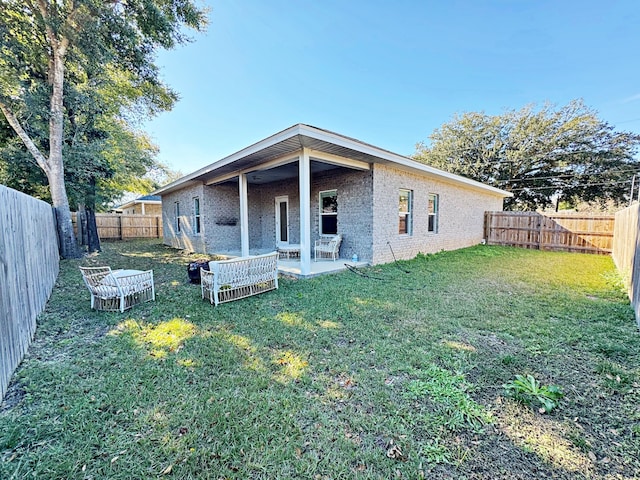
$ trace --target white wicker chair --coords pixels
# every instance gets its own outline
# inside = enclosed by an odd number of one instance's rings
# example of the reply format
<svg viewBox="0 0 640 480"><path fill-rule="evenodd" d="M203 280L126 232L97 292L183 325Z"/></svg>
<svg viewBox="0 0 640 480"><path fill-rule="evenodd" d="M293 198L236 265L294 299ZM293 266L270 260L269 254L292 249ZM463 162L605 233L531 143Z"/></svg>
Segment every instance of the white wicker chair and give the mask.
<svg viewBox="0 0 640 480"><path fill-rule="evenodd" d="M155 289L153 277L153 271L121 270L112 271L110 267L79 267L82 273L84 282L91 293L91 308L104 311L118 311L123 312L136 304L155 300Z"/></svg>
<svg viewBox="0 0 640 480"><path fill-rule="evenodd" d="M278 288L278 271L277 267L278 251L267 254L247 257L241 257L228 260L209 262L210 270L201 269L201 287L202 297L207 299L216 306L220 303L236 300L268 291Z"/></svg>
<svg viewBox="0 0 640 480"><path fill-rule="evenodd" d="M339 251L342 240L342 236L343 235L339 234L331 237L325 237L315 241L314 246L314 255L315 261L318 261L318 258L329 258L335 261L339 255Z"/></svg>

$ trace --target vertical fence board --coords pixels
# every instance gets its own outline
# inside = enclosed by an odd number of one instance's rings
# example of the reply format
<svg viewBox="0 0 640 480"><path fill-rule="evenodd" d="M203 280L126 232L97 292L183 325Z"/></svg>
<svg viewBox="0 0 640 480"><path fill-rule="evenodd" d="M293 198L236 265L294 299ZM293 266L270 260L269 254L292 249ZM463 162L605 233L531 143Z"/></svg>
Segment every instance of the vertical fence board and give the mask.
<svg viewBox="0 0 640 480"><path fill-rule="evenodd" d="M612 250L615 217L611 215L557 214L540 214L536 212L485 212L485 238L488 245L506 245L532 249L604 254L609 254Z"/></svg>
<svg viewBox="0 0 640 480"><path fill-rule="evenodd" d="M96 223L100 240L121 240L143 238L161 238L163 234L162 229L162 217L153 215L133 215L111 214L98 213L96 216ZM77 214L72 212L72 220L77 232Z"/></svg>
<svg viewBox="0 0 640 480"><path fill-rule="evenodd" d="M640 204L637 203L629 207L616 213L616 217L614 237L612 257L617 268L623 277L625 282L630 300L635 312L636 322L640 328L640 236L638 231L639 223Z"/></svg>
<svg viewBox="0 0 640 480"><path fill-rule="evenodd" d="M51 205L0 185L0 399L4 396L13 372L24 356L35 333L37 315L43 310L55 283L59 270L59 259L57 237Z"/></svg>

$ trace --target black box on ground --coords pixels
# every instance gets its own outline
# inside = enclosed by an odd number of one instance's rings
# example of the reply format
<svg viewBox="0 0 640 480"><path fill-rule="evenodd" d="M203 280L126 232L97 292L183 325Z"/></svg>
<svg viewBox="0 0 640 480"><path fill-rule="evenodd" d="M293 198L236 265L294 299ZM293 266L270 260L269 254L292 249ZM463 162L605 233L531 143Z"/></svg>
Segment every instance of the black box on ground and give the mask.
<svg viewBox="0 0 640 480"><path fill-rule="evenodd" d="M209 271L209 265L208 260L199 260L188 263L188 275L190 283L201 284L201 277L200 268Z"/></svg>

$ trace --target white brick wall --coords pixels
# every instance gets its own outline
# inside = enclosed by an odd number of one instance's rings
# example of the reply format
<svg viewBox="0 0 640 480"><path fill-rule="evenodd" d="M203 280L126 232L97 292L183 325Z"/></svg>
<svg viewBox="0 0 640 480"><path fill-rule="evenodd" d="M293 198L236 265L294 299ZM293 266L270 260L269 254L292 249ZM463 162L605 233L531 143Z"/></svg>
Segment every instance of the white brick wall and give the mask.
<svg viewBox="0 0 640 480"><path fill-rule="evenodd" d="M319 237L319 191L332 190L337 190L338 225L337 232L343 235L343 241L340 248L340 257L350 259L356 253L361 260L372 261L372 244L371 239L373 230L372 185L372 171L357 171L345 168L337 168L313 176L311 184L311 237L313 241Z"/></svg>
<svg viewBox="0 0 640 480"><path fill-rule="evenodd" d="M205 252L204 239L204 233L206 229L203 221L205 210L203 199L203 184L183 188L184 189L171 193L162 196L163 238L164 244L169 245L175 248L185 249L189 251L201 252ZM200 197L201 225L201 233L197 235L194 231L194 210L194 197ZM175 204L178 201L180 205L180 232L176 232Z"/></svg>
<svg viewBox="0 0 640 480"><path fill-rule="evenodd" d="M361 259L376 264L393 261L390 245L397 259L410 259L421 253L431 253L470 246L482 242L484 226L484 212L502 210L502 197L487 192L437 180L426 176L407 172L390 166L375 164L370 171L358 171L345 168L338 168L312 175L311 184L311 240L319 239L319 191L336 190L338 198L338 231L344 238L340 253L342 258L350 258L355 253ZM164 243L174 247L205 253L238 252L240 248L239 200L238 183L231 182L214 186L195 185L163 196ZM299 243L299 204L298 181L296 177L290 181L248 186L250 241L250 249L275 249L275 197L287 195L289 200L289 227L290 243ZM412 219L412 235L398 234L399 189L413 190ZM429 194L437 194L439 198L438 233L429 233L427 202ZM201 235L193 233L193 199L200 196L201 214ZM181 217L181 233L176 235L174 210L176 201L180 201Z"/></svg>
<svg viewBox="0 0 640 480"><path fill-rule="evenodd" d="M483 240L485 211L503 210L503 198L486 192L436 180L426 176L410 173L388 166L375 164L373 174L373 208L374 212L373 231L373 264L386 263L393 260L390 245L397 259L412 259L419 253L433 253L443 250L452 250L478 244ZM399 189L409 189L413 191L413 231L411 235L402 235L398 233L399 223ZM428 215L427 202L429 194L439 194L439 208L438 233L428 233Z"/></svg>

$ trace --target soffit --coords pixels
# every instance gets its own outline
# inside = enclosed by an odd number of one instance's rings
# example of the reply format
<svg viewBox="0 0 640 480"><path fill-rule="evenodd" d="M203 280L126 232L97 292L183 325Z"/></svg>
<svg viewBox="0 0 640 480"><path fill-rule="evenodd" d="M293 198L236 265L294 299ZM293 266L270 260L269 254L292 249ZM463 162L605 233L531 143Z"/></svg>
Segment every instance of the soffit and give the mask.
<svg viewBox="0 0 640 480"><path fill-rule="evenodd" d="M371 164L375 163L390 164L399 169L426 174L454 184L462 184L469 188L492 192L504 197L512 194L496 188L416 162L411 159L357 140L304 124L298 124L271 136L244 149L220 160L157 190L156 194L166 193L183 188L188 185L206 183L217 178L223 179L240 172L250 173L255 170L268 171L259 167L263 164L275 160L279 167L287 163L287 156L291 156L291 162L296 162L298 153L304 148L308 150L359 161ZM276 159L285 159L281 164ZM286 169L278 173L284 175ZM293 174L282 178L291 178ZM315 161L322 163L322 158ZM314 160L313 153L309 159ZM315 166L316 171L322 167Z"/></svg>
<svg viewBox="0 0 640 480"><path fill-rule="evenodd" d="M281 173L287 171L292 174L281 178L288 178L297 176L298 171L296 154L304 148L368 163L376 162L376 157L328 142L300 135L292 137L253 153L194 178L194 180L199 180L205 182L210 179L241 171L260 170L261 165L272 160L292 155L291 163L271 170L277 170ZM312 173L336 168L335 166L322 163L322 159L315 159L311 154L312 168ZM261 170L260 174L266 176L269 170ZM266 183L252 181L253 176L249 175L249 182L254 183Z"/></svg>

